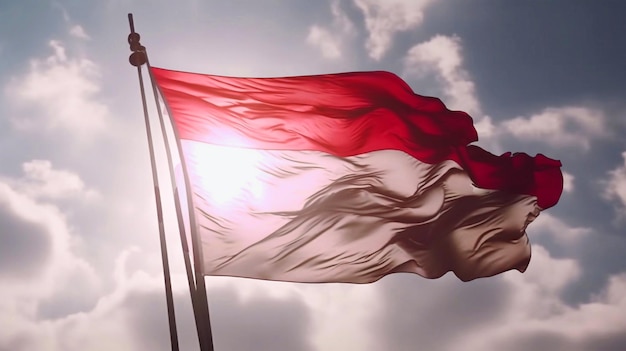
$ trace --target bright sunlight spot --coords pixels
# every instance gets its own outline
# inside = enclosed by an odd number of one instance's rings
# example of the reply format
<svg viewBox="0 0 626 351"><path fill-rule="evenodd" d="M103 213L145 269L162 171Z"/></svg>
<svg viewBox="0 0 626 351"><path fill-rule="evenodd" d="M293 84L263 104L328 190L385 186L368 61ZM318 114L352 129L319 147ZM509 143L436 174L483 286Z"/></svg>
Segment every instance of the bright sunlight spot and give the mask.
<svg viewBox="0 0 626 351"><path fill-rule="evenodd" d="M197 158L192 167L196 167L196 172L189 172L195 175L206 196L217 205L226 205L238 199L254 200L260 198L263 192L262 183L258 180L259 175L260 155L256 150L208 145L194 143L192 154Z"/></svg>

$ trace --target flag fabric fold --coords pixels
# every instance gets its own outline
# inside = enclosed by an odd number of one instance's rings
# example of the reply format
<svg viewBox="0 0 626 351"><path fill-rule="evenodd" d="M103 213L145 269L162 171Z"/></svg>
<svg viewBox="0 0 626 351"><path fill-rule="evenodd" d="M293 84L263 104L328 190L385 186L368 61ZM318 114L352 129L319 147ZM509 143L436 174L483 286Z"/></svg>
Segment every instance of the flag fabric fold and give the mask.
<svg viewBox="0 0 626 351"><path fill-rule="evenodd" d="M389 72L361 72L278 78L237 78L181 72L152 67L151 72L168 107L188 171L197 228L200 237L205 274L301 282L339 282L368 283L394 272L410 272L434 279L452 270L462 281L489 276L513 269L524 271L530 259L530 249L525 229L541 210L554 206L561 195L563 184L560 162L541 155L533 157L520 153L496 156L470 143L478 139L471 117L464 112L448 110L439 99L417 95L402 79Z"/></svg>

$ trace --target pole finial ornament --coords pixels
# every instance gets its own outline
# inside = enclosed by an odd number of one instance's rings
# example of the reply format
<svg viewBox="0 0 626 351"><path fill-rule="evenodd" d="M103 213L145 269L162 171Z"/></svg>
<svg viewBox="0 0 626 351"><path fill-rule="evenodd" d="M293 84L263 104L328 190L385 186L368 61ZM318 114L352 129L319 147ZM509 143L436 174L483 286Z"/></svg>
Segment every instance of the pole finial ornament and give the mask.
<svg viewBox="0 0 626 351"><path fill-rule="evenodd" d="M140 35L135 32L133 19L132 14L129 13L128 15L130 30L131 32L128 37L128 42L130 46L132 53L129 57L129 61L132 66L139 67L147 62L147 57L145 47L140 44Z"/></svg>

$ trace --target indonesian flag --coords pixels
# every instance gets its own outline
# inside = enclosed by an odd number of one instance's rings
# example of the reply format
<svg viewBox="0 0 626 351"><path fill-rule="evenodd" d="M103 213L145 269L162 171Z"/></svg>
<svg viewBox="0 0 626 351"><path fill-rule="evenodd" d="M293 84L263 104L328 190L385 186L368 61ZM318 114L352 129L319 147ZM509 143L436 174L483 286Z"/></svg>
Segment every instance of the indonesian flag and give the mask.
<svg viewBox="0 0 626 351"><path fill-rule="evenodd" d="M541 211L557 204L563 188L561 163L540 154L534 157L519 153L496 156L470 143L478 140L471 117L463 112L448 110L439 99L417 95L402 79L392 73L379 71L278 78L239 78L198 74L152 68L152 74L167 104L189 176L196 229L200 239L204 274L299 282L337 282L368 283L394 272L412 272L428 278L437 278L451 270L463 281L495 275L511 269L526 270L531 254L525 229Z"/></svg>

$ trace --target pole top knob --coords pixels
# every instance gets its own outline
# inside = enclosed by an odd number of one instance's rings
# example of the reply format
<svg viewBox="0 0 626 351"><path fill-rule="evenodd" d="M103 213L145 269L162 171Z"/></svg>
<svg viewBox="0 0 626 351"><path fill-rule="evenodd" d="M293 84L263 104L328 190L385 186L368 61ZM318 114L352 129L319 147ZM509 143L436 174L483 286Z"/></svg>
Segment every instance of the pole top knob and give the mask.
<svg viewBox="0 0 626 351"><path fill-rule="evenodd" d="M147 59L146 48L140 44L140 34L135 32L134 23L133 19L132 14L129 13L128 18L129 19L130 33L127 39L132 53L129 57L129 61L132 66L138 67L143 65L147 63Z"/></svg>
<svg viewBox="0 0 626 351"><path fill-rule="evenodd" d="M129 56L129 60L130 64L136 67L138 67L146 63L147 61L147 56L145 52L146 51L135 51Z"/></svg>

